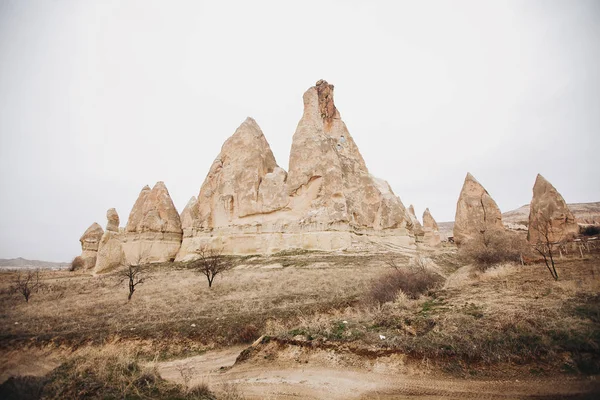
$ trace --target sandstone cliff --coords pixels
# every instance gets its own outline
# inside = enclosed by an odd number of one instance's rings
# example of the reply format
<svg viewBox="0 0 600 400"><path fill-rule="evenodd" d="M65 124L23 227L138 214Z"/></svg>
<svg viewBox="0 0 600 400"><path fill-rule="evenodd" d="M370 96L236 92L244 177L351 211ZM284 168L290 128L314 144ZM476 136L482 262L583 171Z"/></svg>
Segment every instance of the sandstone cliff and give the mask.
<svg viewBox="0 0 600 400"><path fill-rule="evenodd" d="M457 203L457 205L454 228L453 229L455 242L458 245L467 240L474 238L484 232L494 230L505 230L502 221L502 216L496 203L482 185L468 172Z"/></svg>

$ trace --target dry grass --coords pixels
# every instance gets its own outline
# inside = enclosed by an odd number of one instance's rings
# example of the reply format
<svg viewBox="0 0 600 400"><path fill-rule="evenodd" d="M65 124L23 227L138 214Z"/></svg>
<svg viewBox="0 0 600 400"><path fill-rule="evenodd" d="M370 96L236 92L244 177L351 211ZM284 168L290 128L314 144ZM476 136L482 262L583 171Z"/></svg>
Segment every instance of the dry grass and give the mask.
<svg viewBox="0 0 600 400"><path fill-rule="evenodd" d="M362 348L379 349L407 354L415 359L433 363L455 372L481 373L495 365L531 365L533 373L558 372L578 372L595 374L600 372L600 266L600 258L597 254L585 259L566 259L559 265L562 275L558 282L547 279L543 265L523 266L505 263L482 272L473 267L466 267L455 274L460 280L453 280L432 295L413 300L401 294L393 302L374 307L354 306L326 313L318 313L298 319L295 323L274 321L269 324L269 333L283 339L305 340L314 344L338 342L343 346L349 343Z"/></svg>
<svg viewBox="0 0 600 400"><path fill-rule="evenodd" d="M474 263L482 272L494 265L504 262L519 262L522 257L526 257L532 254L532 250L523 236L513 232L501 230L494 230L480 235L463 243L459 249L458 254L461 259L467 263Z"/></svg>
<svg viewBox="0 0 600 400"><path fill-rule="evenodd" d="M167 382L161 378L153 365L143 366L137 363L138 356L136 347L132 344L114 343L108 343L101 347L84 346L72 354L65 363L51 373L47 378L42 391L44 399L82 398L95 399L116 398L133 399L156 398L207 400L216 399L206 385L190 388L184 387Z"/></svg>
<svg viewBox="0 0 600 400"><path fill-rule="evenodd" d="M116 274L94 277L78 272L59 271L42 273L41 277L46 289L32 298L29 304L4 290L12 277L11 273L0 273L0 313L3 323L0 339L3 348L28 343L52 343L78 346L87 343L103 343L115 337L137 340L141 347L146 347L148 355L152 357L159 351L161 358L201 351L208 346L249 342L261 333L269 319L285 320L303 314L329 310L354 304L363 293L370 280L386 269L382 262L365 263L363 258L318 255L316 262L306 263L306 256L279 256L275 258L257 258L237 260L243 264L216 279L212 288L208 288L204 276L187 269L176 269L177 265L169 264L151 267L152 278L138 288L131 301L127 301L128 288Z"/></svg>
<svg viewBox="0 0 600 400"><path fill-rule="evenodd" d="M543 265L500 264L483 272L471 267L461 267L455 255L448 251L442 256L434 255L432 268L448 277L445 286L415 300L398 291L393 301L373 306L363 300L373 282L393 269L386 265L384 255L355 256L349 255L299 254L237 259L240 265L217 279L210 290L204 277L174 264L152 266L153 279L139 287L131 301L127 301L127 287L114 275L94 277L78 272L46 272L42 274L45 289L32 298L29 304L7 291L12 273L0 274L1 346L6 349L33 344L63 344L71 348L81 348L80 360L69 366L65 376L92 367L85 359L92 359L94 375L110 381L111 365L122 366L132 361L188 356L214 346L248 342L261 334L276 336L282 340L303 340L317 345L346 346L407 354L416 360L462 371L481 371L494 365L516 363L534 365L536 370L598 372L600 335L600 254L591 254L585 259L563 259L558 263L561 279L557 282L548 279ZM82 353L89 350L88 344L108 346L103 354ZM123 360L111 358L110 346L121 350ZM121 390L134 375L116 383L115 390ZM397 261L401 266L408 266L408 259Z"/></svg>

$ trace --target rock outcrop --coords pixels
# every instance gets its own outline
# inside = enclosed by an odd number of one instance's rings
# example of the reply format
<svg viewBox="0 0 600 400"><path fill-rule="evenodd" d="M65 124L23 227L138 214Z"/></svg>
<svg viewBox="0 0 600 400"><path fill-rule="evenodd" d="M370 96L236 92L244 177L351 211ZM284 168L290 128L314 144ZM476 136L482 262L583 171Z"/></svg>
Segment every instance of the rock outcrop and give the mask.
<svg viewBox="0 0 600 400"><path fill-rule="evenodd" d="M421 224L416 215L414 208L415 207L411 204L408 208L408 217L410 220L413 226L413 232L417 241L422 241L425 232L424 232L422 224Z"/></svg>
<svg viewBox="0 0 600 400"><path fill-rule="evenodd" d="M454 228L453 229L455 243L460 246L460 244L481 234L494 230L504 230L501 213L496 203L482 185L468 172L457 203L457 205Z"/></svg>
<svg viewBox="0 0 600 400"><path fill-rule="evenodd" d="M141 191L130 213L123 238L123 248L127 262L133 264L173 261L180 248L182 237L182 230L180 218L167 189L163 182L159 182L151 189L146 185Z"/></svg>
<svg viewBox="0 0 600 400"><path fill-rule="evenodd" d="M570 239L579 233L579 228L575 218L561 195L550 182L547 181L542 175L538 174L533 189L533 195L530 206L528 234L528 239L530 243L534 243L548 240L552 242L556 242Z"/></svg>
<svg viewBox="0 0 600 400"><path fill-rule="evenodd" d="M119 216L115 209L113 208L112 208L107 211L107 223L106 230L109 231L117 232L119 231L120 221Z"/></svg>
<svg viewBox="0 0 600 400"><path fill-rule="evenodd" d="M98 223L94 222L84 233L81 237L80 240L82 250L81 257L84 263L83 268L85 270L89 270L95 267L99 245L104 232L102 228Z"/></svg>
<svg viewBox="0 0 600 400"><path fill-rule="evenodd" d="M268 143L257 123L249 117L224 144L201 188L196 202L191 202L182 215L183 241L177 260L191 259L200 247L209 245L222 248L228 254L271 253L288 249L338 250L351 248L358 242L409 247L413 246L412 225L402 204L386 182L375 179L369 174L364 161L333 102L333 86L324 81L320 81L304 94L304 112L293 138L288 173L278 166Z"/></svg>
<svg viewBox="0 0 600 400"><path fill-rule="evenodd" d="M437 223L431 214L427 207L423 215L423 227L424 233L423 242L428 245L433 247L438 246L441 244L439 229Z"/></svg>
<svg viewBox="0 0 600 400"><path fill-rule="evenodd" d="M123 235L119 231L119 217L115 209L113 207L107 211L107 224L106 229L101 238L98 249L94 273L101 273L108 272L117 268L125 263L125 257L122 245Z"/></svg>

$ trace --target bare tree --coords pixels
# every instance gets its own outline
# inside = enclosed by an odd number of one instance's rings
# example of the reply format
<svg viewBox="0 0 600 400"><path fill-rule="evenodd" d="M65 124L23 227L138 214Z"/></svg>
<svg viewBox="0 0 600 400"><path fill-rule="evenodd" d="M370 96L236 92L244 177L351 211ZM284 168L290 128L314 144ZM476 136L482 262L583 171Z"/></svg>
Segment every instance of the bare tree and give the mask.
<svg viewBox="0 0 600 400"><path fill-rule="evenodd" d="M24 274L20 272L18 274L14 279L12 283L11 289L14 293L18 293L22 294L27 302L28 302L33 292L38 292L42 285L39 278L39 269L34 271L29 271Z"/></svg>
<svg viewBox="0 0 600 400"><path fill-rule="evenodd" d="M119 276L123 279L119 282L128 281L128 287L129 291L128 298L129 302L135 290L137 285L144 283L146 280L150 279L147 266L140 263L143 258L142 254L133 262L129 262L126 269L119 272Z"/></svg>
<svg viewBox="0 0 600 400"><path fill-rule="evenodd" d="M538 217L531 225L531 229L538 233L536 241L532 245L533 249L543 257L544 261L554 280L558 280L558 276L555 265L553 249L555 245L560 245L563 239L559 232L553 229L552 220L547 213L542 212L536 217Z"/></svg>
<svg viewBox="0 0 600 400"><path fill-rule="evenodd" d="M223 249L212 248L208 246L202 246L197 252L198 258L188 263L189 267L205 275L208 281L209 288L211 288L214 280L216 276L225 272L233 268L233 264L229 262L223 254Z"/></svg>

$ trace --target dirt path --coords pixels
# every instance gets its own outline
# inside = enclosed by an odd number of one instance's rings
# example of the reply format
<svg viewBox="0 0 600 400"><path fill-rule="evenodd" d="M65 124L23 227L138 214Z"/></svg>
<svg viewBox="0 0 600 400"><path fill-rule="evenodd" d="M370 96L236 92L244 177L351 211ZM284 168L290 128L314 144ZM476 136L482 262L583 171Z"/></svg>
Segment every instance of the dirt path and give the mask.
<svg viewBox="0 0 600 400"><path fill-rule="evenodd" d="M369 371L357 368L336 368L329 365L320 365L313 363L302 364L278 360L273 362L247 362L234 365L237 356L243 348L234 347L180 360L158 363L158 370L163 378L179 383L184 383L186 374L190 386L206 382L212 390L238 391L247 399L390 399L407 398L430 399L503 399L543 398L550 399L566 398L579 399L595 399L600 393L600 382L593 379L554 380L550 379L499 381L469 380L441 378L434 375L424 375Z"/></svg>

